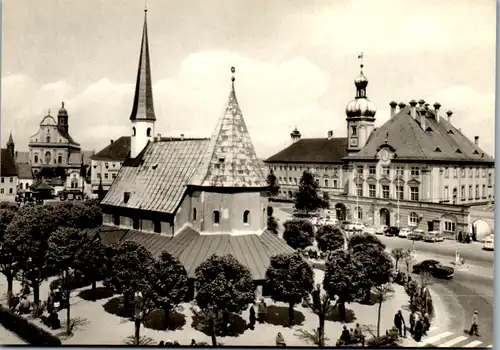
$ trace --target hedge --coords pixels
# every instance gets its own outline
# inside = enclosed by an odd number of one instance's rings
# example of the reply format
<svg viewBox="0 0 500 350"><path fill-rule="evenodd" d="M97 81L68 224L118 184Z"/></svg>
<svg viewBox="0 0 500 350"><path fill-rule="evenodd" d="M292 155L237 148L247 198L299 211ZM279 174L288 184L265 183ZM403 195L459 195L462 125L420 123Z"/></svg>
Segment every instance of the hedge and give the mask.
<svg viewBox="0 0 500 350"><path fill-rule="evenodd" d="M43 345L54 346L61 345L60 339L48 332L30 322L22 316L15 314L4 307L0 305L0 323L8 330L14 333L31 345L38 346L45 346Z"/></svg>

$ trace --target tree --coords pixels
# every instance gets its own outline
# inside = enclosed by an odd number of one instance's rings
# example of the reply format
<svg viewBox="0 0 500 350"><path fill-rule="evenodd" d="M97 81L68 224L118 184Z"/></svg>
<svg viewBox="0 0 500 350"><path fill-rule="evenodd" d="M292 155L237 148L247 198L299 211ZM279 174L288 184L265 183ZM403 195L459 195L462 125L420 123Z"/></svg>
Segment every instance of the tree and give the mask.
<svg viewBox="0 0 500 350"><path fill-rule="evenodd" d="M278 223L274 217L273 216L269 216L267 222L267 228L268 230L273 232L274 234L278 234Z"/></svg>
<svg viewBox="0 0 500 350"><path fill-rule="evenodd" d="M9 242L4 240L5 232L7 227L13 219L19 208L18 206L5 202L0 204L0 272L6 277L8 286L7 295L8 293L8 305L10 306L12 297L13 281L15 275L17 274L18 270L14 264L16 262L12 258L12 254L16 254L17 250L17 246L12 246Z"/></svg>
<svg viewBox="0 0 500 350"><path fill-rule="evenodd" d="M206 313L210 315L209 320L213 345L217 346L215 333L216 329L215 318L219 313L223 314L224 321L223 326L225 327L229 320L229 313L239 313L246 309L249 303L255 302L255 286L249 269L241 264L231 255L227 255L221 256L213 255L197 267L195 271L196 280L195 287L197 292L196 297L197 306Z"/></svg>
<svg viewBox="0 0 500 350"><path fill-rule="evenodd" d="M403 248L395 248L391 250L391 254L395 261L395 266L398 271L399 271L399 265L398 265L400 260L403 260L406 254L406 250Z"/></svg>
<svg viewBox="0 0 500 350"><path fill-rule="evenodd" d="M403 260L406 266L408 275L410 275L411 271L411 266L415 259L414 260L413 252L409 249L407 249L403 257Z"/></svg>
<svg viewBox="0 0 500 350"><path fill-rule="evenodd" d="M154 303L156 305L163 309L165 314L165 329L167 329L169 320L169 315L170 311L183 302L187 301L188 289L188 282L187 273L184 267L179 260L166 251L164 251L161 255L159 259L154 262L152 267L150 279L152 283L152 287L151 291L153 294L150 298Z"/></svg>
<svg viewBox="0 0 500 350"><path fill-rule="evenodd" d="M318 284L308 297L305 300L306 304L310 310L318 316L319 323L318 332L318 346L322 348L325 344L325 336L324 327L326 318L330 313L334 311L337 305L338 296L336 294L332 297L329 293L325 293L320 284ZM334 302L332 305L332 301Z"/></svg>
<svg viewBox="0 0 500 350"><path fill-rule="evenodd" d="M317 245L319 250L323 252L333 251L344 247L345 239L344 235L337 226L325 225L320 227L316 234Z"/></svg>
<svg viewBox="0 0 500 350"><path fill-rule="evenodd" d="M141 292L148 295L150 284L148 273L150 271L154 261L151 253L142 246L132 241L126 241L112 246L112 254L107 255L110 261L104 282L105 286L124 296L124 306L126 313L131 312L131 303L133 295L137 292Z"/></svg>
<svg viewBox="0 0 500 350"><path fill-rule="evenodd" d="M312 291L314 284L314 275L312 267L305 261L299 253L291 254L279 254L271 257L270 265L266 272L266 286L270 296L275 301L281 301L289 304L289 325L291 328L294 324L294 305L299 303Z"/></svg>
<svg viewBox="0 0 500 350"><path fill-rule="evenodd" d="M380 330L381 312L382 304L386 301L390 299L394 296L394 290L392 287L391 283L385 283L381 285L379 285L374 287L374 292L376 300L378 304L378 308L377 331L377 337L380 337Z"/></svg>
<svg viewBox="0 0 500 350"><path fill-rule="evenodd" d="M89 238L83 245L82 249L77 254L76 259L76 268L84 275L86 279L90 280L92 285L92 297L95 301L96 282L104 278L105 273L106 261L105 246L97 239Z"/></svg>
<svg viewBox="0 0 500 350"><path fill-rule="evenodd" d="M87 232L74 228L68 228L62 227L53 232L50 236L48 242L48 248L45 259L48 268L52 271L61 273L62 281L62 287L67 304L67 334L71 335L70 306L70 295L71 291L74 287L74 271L78 266L76 258L79 253L88 239Z"/></svg>
<svg viewBox="0 0 500 350"><path fill-rule="evenodd" d="M304 248L313 244L314 236L314 227L309 221L305 220L297 219L285 221L284 226L285 230L283 234L284 239L288 245L295 249Z"/></svg>
<svg viewBox="0 0 500 350"><path fill-rule="evenodd" d="M53 215L56 227L69 227L83 229L95 228L101 226L103 214L98 202L94 201L77 202L67 201L65 202L61 202L54 206Z"/></svg>
<svg viewBox="0 0 500 350"><path fill-rule="evenodd" d="M313 211L323 208L329 208L329 203L320 197L318 193L318 184L311 173L307 171L304 171L302 177L301 177L298 191L294 193L294 205L296 210L301 211L305 211L306 215Z"/></svg>
<svg viewBox="0 0 500 350"><path fill-rule="evenodd" d="M332 299L336 294L338 297L339 312L341 320L346 321L345 303L350 303L363 296L363 280L365 277L363 273L363 266L360 262L356 260L352 252L339 249L330 253L325 264L325 274L323 282L323 287L328 294Z"/></svg>
<svg viewBox="0 0 500 350"><path fill-rule="evenodd" d="M280 187L276 177L272 169L270 169L270 171L267 177L267 181L269 188L269 195L272 197L276 196L280 193L279 192Z"/></svg>
<svg viewBox="0 0 500 350"><path fill-rule="evenodd" d="M387 247L379 240L379 238L372 234L365 233L361 233L359 234L355 234L350 238L349 243L349 247L354 250L363 250L365 246L373 246L374 248L383 250Z"/></svg>

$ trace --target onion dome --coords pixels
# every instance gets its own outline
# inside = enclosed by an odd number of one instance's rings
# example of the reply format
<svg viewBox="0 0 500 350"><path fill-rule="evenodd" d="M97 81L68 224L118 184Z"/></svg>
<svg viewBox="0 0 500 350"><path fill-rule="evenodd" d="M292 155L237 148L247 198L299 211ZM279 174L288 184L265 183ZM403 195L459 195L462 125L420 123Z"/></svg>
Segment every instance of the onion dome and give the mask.
<svg viewBox="0 0 500 350"><path fill-rule="evenodd" d="M356 98L348 103L346 107L346 115L351 118L354 117L374 117L376 113L376 108L375 104L366 98Z"/></svg>
<svg viewBox="0 0 500 350"><path fill-rule="evenodd" d="M361 88L365 89L366 88L368 84L368 80L365 75L361 72L355 79L354 81L355 85L357 88Z"/></svg>
<svg viewBox="0 0 500 350"><path fill-rule="evenodd" d="M67 111L64 106L65 105L63 101L61 104L61 107L58 112L58 116L68 116Z"/></svg>
<svg viewBox="0 0 500 350"><path fill-rule="evenodd" d="M300 132L297 128L296 126L295 129L291 132L290 136L293 138L295 137L299 138L301 137L301 133Z"/></svg>

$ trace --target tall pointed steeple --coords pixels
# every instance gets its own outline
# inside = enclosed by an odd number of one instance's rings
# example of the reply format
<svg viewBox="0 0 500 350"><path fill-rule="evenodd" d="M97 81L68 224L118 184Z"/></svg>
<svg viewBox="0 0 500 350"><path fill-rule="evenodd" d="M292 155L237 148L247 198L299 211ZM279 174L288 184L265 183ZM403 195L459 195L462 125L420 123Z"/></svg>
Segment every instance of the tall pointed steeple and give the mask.
<svg viewBox="0 0 500 350"><path fill-rule="evenodd" d="M268 186L262 163L258 158L251 140L239 105L236 97L234 85L235 77L234 78L235 69L233 66L230 71L234 74L231 79L232 85L225 111L223 115L219 120L210 141L205 154L201 162L191 178L190 185L206 187L232 187L263 188Z"/></svg>
<svg viewBox="0 0 500 350"><path fill-rule="evenodd" d="M12 135L12 132L10 132L9 138L7 144L7 148L13 157L14 155L15 157L15 146Z"/></svg>
<svg viewBox="0 0 500 350"><path fill-rule="evenodd" d="M145 8L143 31L137 77L134 98L133 108L131 113L130 120L138 120L142 119L155 121L156 118L154 110L150 62L147 26L147 8Z"/></svg>
<svg viewBox="0 0 500 350"><path fill-rule="evenodd" d="M12 145L14 145L13 137L12 136L12 132L10 132L9 138L7 144L7 146Z"/></svg>

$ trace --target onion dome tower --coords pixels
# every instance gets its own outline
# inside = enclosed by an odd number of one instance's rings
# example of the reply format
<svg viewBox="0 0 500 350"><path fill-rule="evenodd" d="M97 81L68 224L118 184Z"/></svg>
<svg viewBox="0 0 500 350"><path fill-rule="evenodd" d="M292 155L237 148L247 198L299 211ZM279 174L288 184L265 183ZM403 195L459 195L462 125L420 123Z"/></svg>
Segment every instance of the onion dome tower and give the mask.
<svg viewBox="0 0 500 350"><path fill-rule="evenodd" d="M347 130L348 142L347 148L349 153L357 152L365 146L371 133L374 129L374 126L376 110L375 104L367 98L366 89L369 81L363 73L363 54L361 53L357 58L361 60L360 69L360 74L355 78L354 82L356 89L356 97L348 103L346 107L347 122L348 132Z"/></svg>

